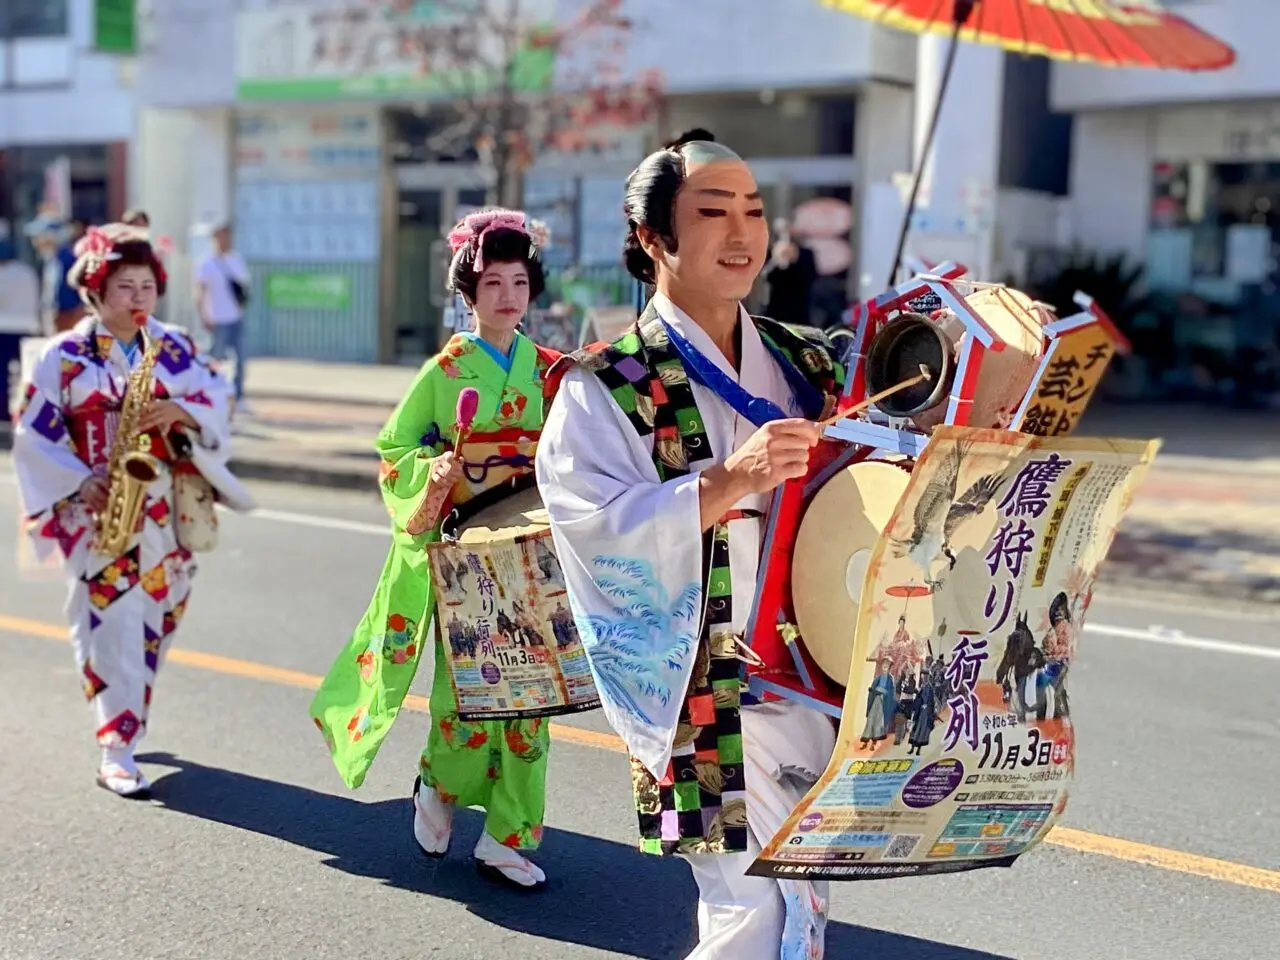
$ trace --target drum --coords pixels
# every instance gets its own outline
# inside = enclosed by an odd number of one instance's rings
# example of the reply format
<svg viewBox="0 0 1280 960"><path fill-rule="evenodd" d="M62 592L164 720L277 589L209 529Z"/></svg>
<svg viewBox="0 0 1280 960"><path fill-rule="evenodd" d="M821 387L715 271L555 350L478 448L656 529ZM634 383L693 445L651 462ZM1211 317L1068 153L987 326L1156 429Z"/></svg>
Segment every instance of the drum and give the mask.
<svg viewBox="0 0 1280 960"><path fill-rule="evenodd" d="M486 507L446 532L442 541L428 545L436 604L435 618L462 720L487 720L546 716L590 710L600 703L570 609L563 573L552 543L549 520L535 487L529 486Z"/></svg>
<svg viewBox="0 0 1280 960"><path fill-rule="evenodd" d="M469 436L463 446L462 453L464 464L463 478L451 490L451 500L455 506L460 506L516 480L532 476L538 439L524 430L505 430L486 434L477 433ZM471 512L478 508L473 505Z"/></svg>
<svg viewBox="0 0 1280 960"><path fill-rule="evenodd" d="M888 397L877 405L888 416L909 418L915 427L927 433L944 421L963 351L978 346L965 340L965 326L950 312L936 319L908 313L895 318L878 331L869 346L867 358L867 393L874 394L914 375L922 363L933 373L932 379ZM980 373L973 388L967 426L986 428L1008 428L1035 378L1044 348L1043 328L1049 314L1023 293L1003 286L978 289L964 300L991 330L1003 349L982 351Z"/></svg>
<svg viewBox="0 0 1280 960"><path fill-rule="evenodd" d="M842 687L848 683L863 588L874 547L891 522L895 508L908 486L910 475L901 465L885 461L865 461L848 466L827 480L813 497L800 521L794 546L792 574L792 598L797 627L806 649L822 672Z"/></svg>

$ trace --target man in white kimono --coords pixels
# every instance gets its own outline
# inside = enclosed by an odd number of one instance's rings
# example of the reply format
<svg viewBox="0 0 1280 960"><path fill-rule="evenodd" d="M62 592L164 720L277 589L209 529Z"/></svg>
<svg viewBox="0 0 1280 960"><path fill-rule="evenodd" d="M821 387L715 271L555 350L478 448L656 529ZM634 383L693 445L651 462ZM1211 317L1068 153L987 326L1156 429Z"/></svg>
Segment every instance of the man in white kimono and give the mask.
<svg viewBox="0 0 1280 960"><path fill-rule="evenodd" d="M644 852L686 856L699 887L699 944L690 957L741 960L821 957L825 919L825 886L747 876L747 868L825 767L835 742L831 720L794 702L756 703L743 693L742 670L748 654L740 639L754 600L765 512L772 491L786 479L801 477L821 432L814 421L834 404L839 374L826 351L773 322L751 318L740 305L765 261L769 236L758 189L746 163L698 130L646 159L628 180L624 206L629 225L625 259L633 275L658 289L635 328L612 345L582 351L548 378L552 402L536 456L537 475L576 618L609 721L629 748Z"/></svg>

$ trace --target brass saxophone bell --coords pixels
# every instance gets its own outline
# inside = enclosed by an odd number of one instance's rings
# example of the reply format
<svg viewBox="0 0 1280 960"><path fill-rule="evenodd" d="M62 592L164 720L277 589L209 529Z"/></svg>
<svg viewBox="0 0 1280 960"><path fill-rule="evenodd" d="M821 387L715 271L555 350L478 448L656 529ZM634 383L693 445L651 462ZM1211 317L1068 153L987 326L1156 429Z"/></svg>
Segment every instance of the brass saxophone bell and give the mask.
<svg viewBox="0 0 1280 960"><path fill-rule="evenodd" d="M150 484L159 478L161 470L161 461L150 453L142 450L136 450L125 455L122 466L125 473L130 479L145 486Z"/></svg>
<svg viewBox="0 0 1280 960"><path fill-rule="evenodd" d="M868 351L866 363L867 394L875 394L920 373L921 366L929 372L931 378L891 394L877 403L877 408L890 417L913 417L937 406L949 396L954 379L956 365L953 347L946 335L936 324L919 314L904 314L887 323L874 337Z"/></svg>

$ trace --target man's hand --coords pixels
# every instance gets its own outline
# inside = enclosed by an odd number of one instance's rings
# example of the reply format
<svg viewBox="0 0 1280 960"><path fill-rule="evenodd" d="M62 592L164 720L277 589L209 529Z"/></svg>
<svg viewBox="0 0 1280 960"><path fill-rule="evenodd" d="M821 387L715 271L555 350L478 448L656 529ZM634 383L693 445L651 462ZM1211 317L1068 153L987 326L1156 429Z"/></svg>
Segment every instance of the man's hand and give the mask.
<svg viewBox="0 0 1280 960"><path fill-rule="evenodd" d="M91 513L99 513L106 507L109 489L106 479L96 476L91 476L80 486L79 495L81 501Z"/></svg>
<svg viewBox="0 0 1280 960"><path fill-rule="evenodd" d="M703 472L700 478L701 519L704 531L712 526L743 497L755 493L768 493L787 480L803 477L807 471L810 450L821 440L822 427L817 423L801 419L785 419L771 422L760 428L721 465Z"/></svg>
<svg viewBox="0 0 1280 960"><path fill-rule="evenodd" d="M144 432L156 430L166 434L179 424L198 430L198 425L191 415L176 403L170 400L153 400L144 409L138 419L138 428Z"/></svg>
<svg viewBox="0 0 1280 960"><path fill-rule="evenodd" d="M809 452L820 440L821 428L817 423L801 419L785 419L770 422L761 427L737 450L726 459L724 466L727 472L737 480L744 494L769 492L787 480L803 476L807 469Z"/></svg>

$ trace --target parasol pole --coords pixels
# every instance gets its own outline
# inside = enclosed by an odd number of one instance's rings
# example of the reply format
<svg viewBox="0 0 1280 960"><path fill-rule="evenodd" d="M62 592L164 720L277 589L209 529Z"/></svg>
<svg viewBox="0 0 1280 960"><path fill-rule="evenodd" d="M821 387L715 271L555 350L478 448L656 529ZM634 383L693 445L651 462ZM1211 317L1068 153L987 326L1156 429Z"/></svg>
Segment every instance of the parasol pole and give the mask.
<svg viewBox="0 0 1280 960"><path fill-rule="evenodd" d="M896 282L925 168L928 161L939 123L941 111L952 73L959 44L959 33L968 20L979 0L953 0L953 24L942 74L929 126L920 156L917 162L912 185L904 213L897 246L886 289L892 288Z"/></svg>

